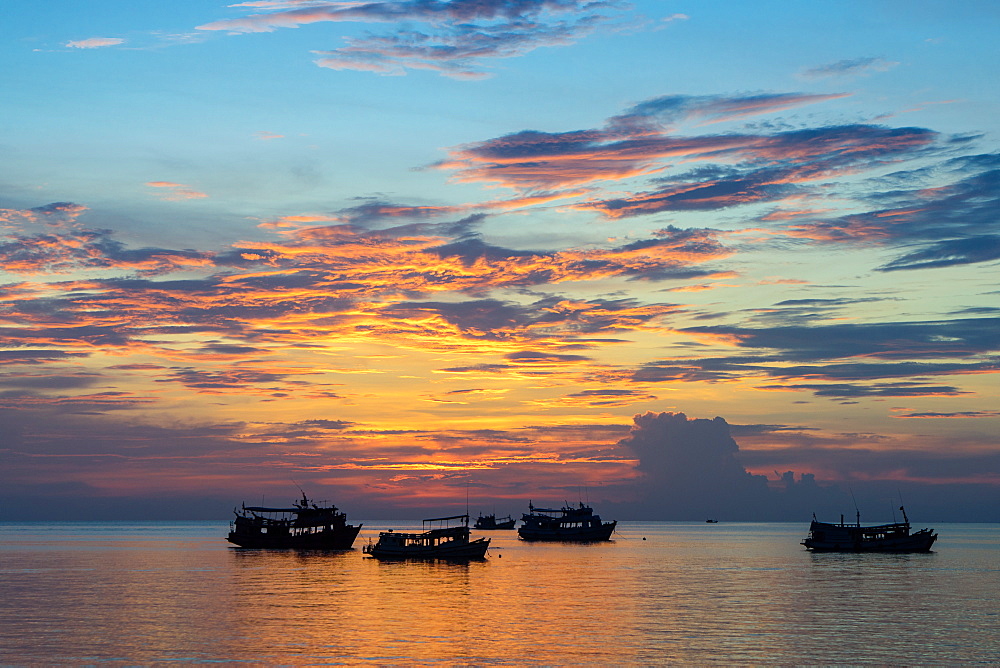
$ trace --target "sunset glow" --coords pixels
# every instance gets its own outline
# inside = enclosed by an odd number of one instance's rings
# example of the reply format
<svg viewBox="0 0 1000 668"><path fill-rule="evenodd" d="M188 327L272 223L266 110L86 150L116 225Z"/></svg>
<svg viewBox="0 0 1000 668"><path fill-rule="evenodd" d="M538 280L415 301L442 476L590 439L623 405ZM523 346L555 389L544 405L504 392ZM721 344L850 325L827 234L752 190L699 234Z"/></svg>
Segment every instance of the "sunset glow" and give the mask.
<svg viewBox="0 0 1000 668"><path fill-rule="evenodd" d="M790 5L794 23L748 4L544 0L287 2L183 3L127 11L122 3L70 4L63 13L20 2L4 23L4 174L0 181L0 497L7 520L47 514L46 496L107 517L138 499L158 499L166 517L210 517L244 498L293 498L298 484L358 515L417 517L480 502L519 512L529 501L599 500L625 518L700 519L699 495L723 496L750 518L799 518L858 494L880 499L899 492L957 517L1000 502L1000 291L1000 136L994 8L904 11L894 2L866 6L868 28L849 37L824 25L849 21L861 4Z"/></svg>

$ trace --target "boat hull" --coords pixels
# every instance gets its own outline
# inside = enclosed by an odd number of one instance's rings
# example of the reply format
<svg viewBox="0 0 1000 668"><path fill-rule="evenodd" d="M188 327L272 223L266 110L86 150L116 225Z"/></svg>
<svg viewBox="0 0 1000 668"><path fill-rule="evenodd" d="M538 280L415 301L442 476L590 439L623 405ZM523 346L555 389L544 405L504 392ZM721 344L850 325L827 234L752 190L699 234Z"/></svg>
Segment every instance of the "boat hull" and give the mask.
<svg viewBox="0 0 1000 668"><path fill-rule="evenodd" d="M227 537L228 542L242 548L269 549L347 550L351 549L362 525L346 525L333 530L314 533L290 534L251 532L241 532L231 531Z"/></svg>
<svg viewBox="0 0 1000 668"><path fill-rule="evenodd" d="M518 530L519 537L523 540L528 541L573 542L589 542L608 541L615 529L617 522L611 521L596 527L563 527L539 528L523 525Z"/></svg>
<svg viewBox="0 0 1000 668"><path fill-rule="evenodd" d="M364 552L375 558L387 560L420 559L483 559L490 544L490 538L480 538L469 542L431 546L386 546L377 544L365 547Z"/></svg>
<svg viewBox="0 0 1000 668"><path fill-rule="evenodd" d="M881 540L839 540L817 540L809 538L802 541L802 545L815 552L885 552L906 553L929 552L937 538L936 534L925 529L908 536Z"/></svg>
<svg viewBox="0 0 1000 668"><path fill-rule="evenodd" d="M872 526L862 526L859 522L853 525L842 522L838 524L812 521L808 536L800 543L808 549L817 552L928 552L938 537L932 529L922 529L913 533L904 512L904 521Z"/></svg>

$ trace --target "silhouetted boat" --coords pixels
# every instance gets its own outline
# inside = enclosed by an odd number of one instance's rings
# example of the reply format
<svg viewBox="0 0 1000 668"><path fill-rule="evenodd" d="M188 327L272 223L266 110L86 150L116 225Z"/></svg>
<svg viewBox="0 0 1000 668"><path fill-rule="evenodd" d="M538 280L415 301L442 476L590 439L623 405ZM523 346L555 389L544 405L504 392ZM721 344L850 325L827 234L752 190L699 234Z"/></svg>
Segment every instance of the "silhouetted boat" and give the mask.
<svg viewBox="0 0 1000 668"><path fill-rule="evenodd" d="M376 543L370 542L363 547L363 552L379 559L483 559L490 543L490 538L470 539L471 532L468 526L469 515L458 515L423 520L423 532L417 533L395 532L391 530L380 532ZM453 520L461 520L460 524L451 526Z"/></svg>
<svg viewBox="0 0 1000 668"><path fill-rule="evenodd" d="M704 522L709 523L718 523L718 520L714 519L708 519Z"/></svg>
<svg viewBox="0 0 1000 668"><path fill-rule="evenodd" d="M509 516L503 518L497 519L493 513L489 515L480 515L475 523L474 528L482 530L505 530L514 529L517 521Z"/></svg>
<svg viewBox="0 0 1000 668"><path fill-rule="evenodd" d="M559 509L551 509L535 508L529 501L529 514L522 514L522 523L517 532L521 539L531 541L554 541L577 542L608 541L616 526L616 521L602 522L600 516L594 514L592 508L581 503L577 507L565 506Z"/></svg>
<svg viewBox="0 0 1000 668"><path fill-rule="evenodd" d="M227 540L235 545L248 548L345 550L351 548L362 525L347 525L346 515L333 505L319 505L309 500L303 492L302 499L289 508L245 507L234 511L235 515Z"/></svg>
<svg viewBox="0 0 1000 668"><path fill-rule="evenodd" d="M813 515L808 537L800 543L808 549L813 551L834 552L928 552L937 538L933 530L925 528L910 534L910 525L904 509L901 505L904 521L874 526L861 526L859 512L856 524L845 524L842 515L840 524L818 522Z"/></svg>

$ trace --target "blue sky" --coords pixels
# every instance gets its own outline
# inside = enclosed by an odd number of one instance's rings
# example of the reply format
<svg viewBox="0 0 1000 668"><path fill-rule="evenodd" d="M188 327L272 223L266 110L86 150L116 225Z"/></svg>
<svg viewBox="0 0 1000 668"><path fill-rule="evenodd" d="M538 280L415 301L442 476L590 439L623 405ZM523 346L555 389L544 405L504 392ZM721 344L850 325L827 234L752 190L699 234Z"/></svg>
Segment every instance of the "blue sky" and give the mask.
<svg viewBox="0 0 1000 668"><path fill-rule="evenodd" d="M903 488L932 515L986 517L1000 490L997 395L998 121L996 5L988 2L590 2L583 0L403 0L383 2L266 1L241 3L14 2L4 7L0 173L1 415L10 427L0 443L12 518L35 513L18 501L45 489L96 517L122 499L190 499L179 515L210 514L242 495L295 493L292 478L382 516L458 504L470 484L491 504L567 498L582 487L624 516L683 519L728 511L750 518L793 519L846 504L849 488L877 503ZM666 499L657 491L694 477L705 494ZM689 453L678 443L689 428L702 446Z"/></svg>

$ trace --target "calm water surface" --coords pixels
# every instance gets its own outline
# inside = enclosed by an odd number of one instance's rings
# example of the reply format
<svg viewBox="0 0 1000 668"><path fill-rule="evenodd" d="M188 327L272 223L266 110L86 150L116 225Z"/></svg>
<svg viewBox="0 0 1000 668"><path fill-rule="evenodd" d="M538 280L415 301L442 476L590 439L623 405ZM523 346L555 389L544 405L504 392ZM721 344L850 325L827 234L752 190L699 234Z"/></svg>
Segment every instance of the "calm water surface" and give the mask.
<svg viewBox="0 0 1000 668"><path fill-rule="evenodd" d="M362 556L360 546L383 527L407 528L414 523L367 522L354 550L340 553L303 553L233 549L223 539L229 523L0 523L0 665L200 663L311 664L609 665L694 664L999 664L1000 652L1000 524L936 524L940 536L934 553L917 555L810 554L800 546L807 524L620 523L614 542L590 545L552 545L519 542L514 531L494 532L488 560L470 563L381 563Z"/></svg>

